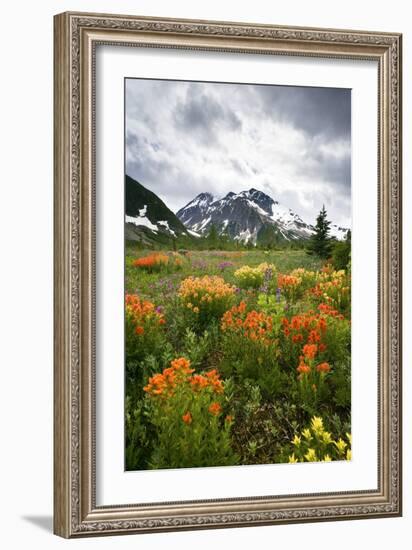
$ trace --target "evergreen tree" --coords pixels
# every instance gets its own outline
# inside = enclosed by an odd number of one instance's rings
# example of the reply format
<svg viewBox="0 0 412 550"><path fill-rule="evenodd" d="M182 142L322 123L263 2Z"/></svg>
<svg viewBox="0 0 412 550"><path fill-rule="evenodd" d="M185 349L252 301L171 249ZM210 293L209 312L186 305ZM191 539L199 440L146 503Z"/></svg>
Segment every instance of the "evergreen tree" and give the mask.
<svg viewBox="0 0 412 550"><path fill-rule="evenodd" d="M331 223L327 218L327 213L324 204L316 220L315 231L314 235L310 239L308 247L308 253L316 255L323 259L326 259L330 257L332 246L331 240L329 236L330 225Z"/></svg>

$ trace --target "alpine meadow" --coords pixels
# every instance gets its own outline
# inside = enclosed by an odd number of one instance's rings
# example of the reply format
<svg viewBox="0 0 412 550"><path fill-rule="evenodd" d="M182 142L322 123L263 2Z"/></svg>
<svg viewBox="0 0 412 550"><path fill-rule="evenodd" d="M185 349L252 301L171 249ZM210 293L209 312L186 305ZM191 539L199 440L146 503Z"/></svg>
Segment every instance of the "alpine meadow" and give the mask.
<svg viewBox="0 0 412 550"><path fill-rule="evenodd" d="M138 470L351 460L351 95L348 89L294 87L271 85L136 79L125 79L125 470Z"/></svg>

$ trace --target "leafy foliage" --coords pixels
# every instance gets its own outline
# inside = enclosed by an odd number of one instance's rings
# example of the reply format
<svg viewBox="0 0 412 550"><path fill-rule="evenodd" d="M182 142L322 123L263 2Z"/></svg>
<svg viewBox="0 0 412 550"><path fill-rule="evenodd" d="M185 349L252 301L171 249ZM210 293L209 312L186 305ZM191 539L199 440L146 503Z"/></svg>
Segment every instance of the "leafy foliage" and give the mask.
<svg viewBox="0 0 412 550"><path fill-rule="evenodd" d="M332 262L336 270L342 270L347 269L351 256L351 232L352 231L348 230L346 237L344 241L337 241L333 244L332 255Z"/></svg>
<svg viewBox="0 0 412 550"><path fill-rule="evenodd" d="M351 392L350 268L339 270L300 250L294 251L225 250L161 252L168 260L161 263L160 269L145 269L138 260L152 257L147 251L128 246L126 261L126 301L125 308L126 364L125 450L126 470L139 469L273 463L303 460L345 460L350 444ZM324 432L330 432L332 442L323 448L312 432L311 447L301 438L304 431L311 428L312 418L322 418ZM242 283L241 278L258 273L259 283ZM344 457L336 446L341 438L346 444ZM302 441L301 453L292 442L297 435Z"/></svg>

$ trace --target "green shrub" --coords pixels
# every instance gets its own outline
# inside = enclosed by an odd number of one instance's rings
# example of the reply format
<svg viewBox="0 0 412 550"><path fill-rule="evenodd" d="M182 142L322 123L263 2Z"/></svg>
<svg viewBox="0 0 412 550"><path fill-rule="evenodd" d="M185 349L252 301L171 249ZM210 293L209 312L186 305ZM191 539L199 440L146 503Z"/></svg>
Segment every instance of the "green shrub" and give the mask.
<svg viewBox="0 0 412 550"><path fill-rule="evenodd" d="M351 255L351 241L336 241L333 246L332 251L332 262L336 270L347 269L350 259Z"/></svg>

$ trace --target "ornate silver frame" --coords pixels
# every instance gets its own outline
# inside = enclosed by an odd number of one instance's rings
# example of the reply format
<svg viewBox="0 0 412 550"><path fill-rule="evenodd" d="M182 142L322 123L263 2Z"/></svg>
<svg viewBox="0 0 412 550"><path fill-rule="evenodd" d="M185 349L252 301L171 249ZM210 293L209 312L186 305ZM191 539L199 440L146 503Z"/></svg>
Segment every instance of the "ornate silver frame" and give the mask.
<svg viewBox="0 0 412 550"><path fill-rule="evenodd" d="M396 516L401 514L401 40L401 34L324 29L286 27L226 22L182 20L80 13L63 13L55 17L55 144L54 193L55 223L54 424L54 533L65 537L261 525L283 523ZM114 506L96 506L94 427L94 275L95 271L94 196L94 55L96 44L107 44L255 53L376 60L378 64L378 99L379 263L379 450L379 488L374 491L282 496Z"/></svg>

